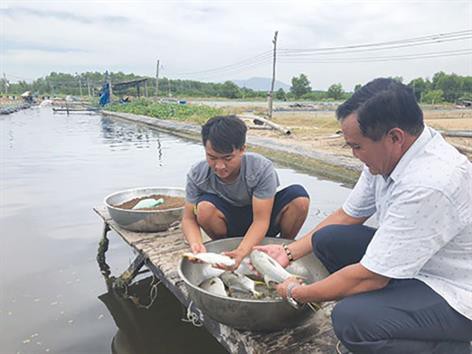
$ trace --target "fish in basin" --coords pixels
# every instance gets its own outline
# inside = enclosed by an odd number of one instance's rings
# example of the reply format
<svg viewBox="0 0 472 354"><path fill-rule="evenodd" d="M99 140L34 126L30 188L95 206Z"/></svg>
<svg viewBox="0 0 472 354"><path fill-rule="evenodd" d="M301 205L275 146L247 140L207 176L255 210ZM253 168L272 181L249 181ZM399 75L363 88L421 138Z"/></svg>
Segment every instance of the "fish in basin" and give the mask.
<svg viewBox="0 0 472 354"><path fill-rule="evenodd" d="M253 280L248 277L235 272L226 271L220 275L220 277L225 285L231 290L241 291L242 292L251 293L256 299L262 297L262 294L255 289L256 284Z"/></svg>
<svg viewBox="0 0 472 354"><path fill-rule="evenodd" d="M281 283L285 280L290 277L304 278L297 275L290 273L275 260L266 253L262 251L257 250L253 250L250 255L250 259L253 266L263 277L265 283L269 287L275 284Z"/></svg>
<svg viewBox="0 0 472 354"><path fill-rule="evenodd" d="M199 261L210 264L215 265L221 264L222 265L231 267L235 265L235 260L228 256L222 254L210 252L195 253L187 252L182 255L187 258L191 261Z"/></svg>
<svg viewBox="0 0 472 354"><path fill-rule="evenodd" d="M200 283L200 288L214 294L221 296L228 296L223 281L218 277L212 277Z"/></svg>

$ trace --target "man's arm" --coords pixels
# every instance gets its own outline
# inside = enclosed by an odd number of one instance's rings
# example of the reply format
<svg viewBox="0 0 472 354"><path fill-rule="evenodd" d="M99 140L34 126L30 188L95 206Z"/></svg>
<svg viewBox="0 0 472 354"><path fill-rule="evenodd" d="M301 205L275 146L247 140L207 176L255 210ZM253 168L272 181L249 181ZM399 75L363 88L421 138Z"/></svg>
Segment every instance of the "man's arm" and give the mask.
<svg viewBox="0 0 472 354"><path fill-rule="evenodd" d="M274 201L274 198L266 199L261 199L254 197L252 198L253 216L253 221L240 244L235 250L225 253L236 260L236 267L238 266L242 259L250 253L253 247L261 242L264 238L269 228L272 209Z"/></svg>
<svg viewBox="0 0 472 354"><path fill-rule="evenodd" d="M302 257L312 251L312 245L311 240L313 233L326 226L335 224L342 225L349 225L362 224L369 218L365 217L359 218L353 217L349 215L341 208L339 208L328 216L322 221L313 229L306 234L298 240L292 243L288 246L294 258L297 259Z"/></svg>
<svg viewBox="0 0 472 354"><path fill-rule="evenodd" d="M206 250L203 244L202 235L201 236L200 226L198 225L194 211L195 206L192 204L186 201L184 207L182 222L182 229L183 233L188 242L190 247L194 253L205 252Z"/></svg>
<svg viewBox="0 0 472 354"><path fill-rule="evenodd" d="M289 278L276 288L283 298L287 296L287 288L290 283L297 283L291 292L292 298L302 303L311 302L329 301L341 299L347 296L380 289L386 286L391 278L389 278L370 271L359 263L356 263L343 268L324 279L309 285L298 285L298 281L293 278Z"/></svg>

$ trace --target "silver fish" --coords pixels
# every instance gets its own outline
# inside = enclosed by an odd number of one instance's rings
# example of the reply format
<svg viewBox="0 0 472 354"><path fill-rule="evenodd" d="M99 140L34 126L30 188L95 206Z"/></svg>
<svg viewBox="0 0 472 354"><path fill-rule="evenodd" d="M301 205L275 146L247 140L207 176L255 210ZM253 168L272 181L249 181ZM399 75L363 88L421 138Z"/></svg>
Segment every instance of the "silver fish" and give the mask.
<svg viewBox="0 0 472 354"><path fill-rule="evenodd" d="M290 273L275 260L266 253L262 251L257 250L253 250L250 255L250 259L252 264L257 271L262 275L267 286L270 287L275 283L281 283L288 278L296 275Z"/></svg>
<svg viewBox="0 0 472 354"><path fill-rule="evenodd" d="M206 280L200 284L200 288L201 288L211 293L222 296L228 296L227 292L226 292L224 283L223 282L220 278L216 277L213 277Z"/></svg>
<svg viewBox="0 0 472 354"><path fill-rule="evenodd" d="M261 293L255 290L255 282L251 279L245 276L235 272L231 272L227 271L220 275L220 277L225 285L231 290L235 290L243 292L250 293L256 298L262 297Z"/></svg>
<svg viewBox="0 0 472 354"><path fill-rule="evenodd" d="M248 277L254 280L260 280L262 279L261 275L257 273L258 272L253 269L251 269L250 265L250 261L249 257L245 257L241 262L239 266L234 272Z"/></svg>
<svg viewBox="0 0 472 354"><path fill-rule="evenodd" d="M199 261L213 265L220 264L231 267L235 265L235 260L228 256L222 254L209 252L205 252L194 254L190 252L185 252L182 256L187 258L192 261L198 260Z"/></svg>
<svg viewBox="0 0 472 354"><path fill-rule="evenodd" d="M205 264L201 264L201 272L204 279L207 279L220 276L225 270L213 267L211 264L203 263Z"/></svg>

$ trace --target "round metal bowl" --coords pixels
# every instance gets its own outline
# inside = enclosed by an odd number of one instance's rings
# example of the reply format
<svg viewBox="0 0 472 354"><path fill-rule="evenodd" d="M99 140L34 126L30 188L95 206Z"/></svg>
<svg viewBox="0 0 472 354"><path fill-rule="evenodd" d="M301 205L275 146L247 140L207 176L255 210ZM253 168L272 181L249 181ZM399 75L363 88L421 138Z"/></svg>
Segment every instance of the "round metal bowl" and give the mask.
<svg viewBox="0 0 472 354"><path fill-rule="evenodd" d="M105 197L104 202L112 219L123 228L131 231L142 232L158 232L167 230L172 223L181 219L183 211L183 207L158 210L134 210L115 207L133 199L159 194L176 197L185 197L185 191L183 188L165 187L143 187L116 192Z"/></svg>
<svg viewBox="0 0 472 354"><path fill-rule="evenodd" d="M219 322L238 329L269 332L297 326L311 316L314 312L306 305L296 310L284 300L280 299L266 300L249 300L220 296L201 289L198 285L206 279L202 271L204 264L192 263L184 257L180 262L178 270L179 275L186 285L190 298L204 314ZM325 278L329 273L317 258L311 255L307 255L291 264L287 269L291 273L303 276L306 282L310 283ZM205 243L208 252L220 252L232 250L237 247L242 239L241 237L216 240ZM290 243L290 240L266 237L261 244L274 244Z"/></svg>

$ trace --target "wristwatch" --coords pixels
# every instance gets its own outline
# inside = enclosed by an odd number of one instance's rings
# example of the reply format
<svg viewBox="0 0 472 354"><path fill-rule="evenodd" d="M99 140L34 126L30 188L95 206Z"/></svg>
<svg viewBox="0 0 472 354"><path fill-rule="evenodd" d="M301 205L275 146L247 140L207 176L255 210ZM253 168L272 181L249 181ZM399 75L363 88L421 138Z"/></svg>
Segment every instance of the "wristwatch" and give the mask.
<svg viewBox="0 0 472 354"><path fill-rule="evenodd" d="M289 304L296 309L299 309L301 306L301 304L295 300L292 296L292 290L295 288L301 286L298 284L292 283L288 285L287 290L287 297L286 299Z"/></svg>

